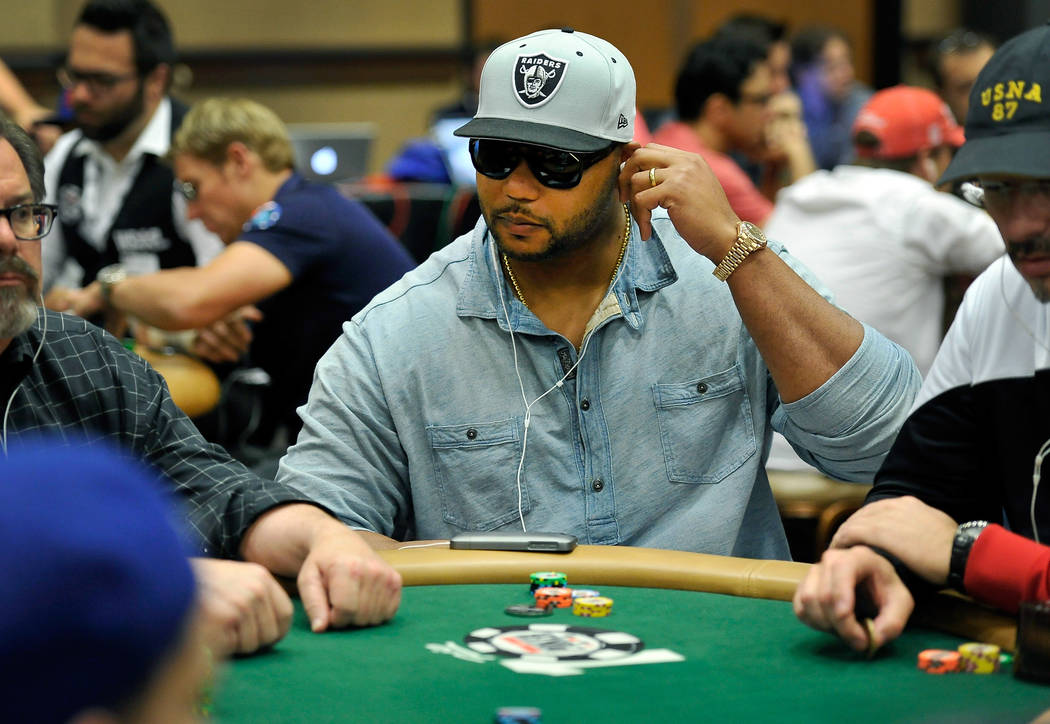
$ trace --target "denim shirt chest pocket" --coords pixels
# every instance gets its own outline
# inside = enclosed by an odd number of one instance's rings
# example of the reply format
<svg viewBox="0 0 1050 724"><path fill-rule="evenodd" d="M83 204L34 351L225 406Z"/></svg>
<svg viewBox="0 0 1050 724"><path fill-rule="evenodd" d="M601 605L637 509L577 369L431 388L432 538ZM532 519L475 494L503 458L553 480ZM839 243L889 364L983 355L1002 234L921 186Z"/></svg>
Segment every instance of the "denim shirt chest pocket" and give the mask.
<svg viewBox="0 0 1050 724"><path fill-rule="evenodd" d="M444 521L465 530L482 531L495 529L519 518L519 503L516 477L521 455L521 418L512 418L498 421L450 425L428 425L426 431L431 450L433 469L441 500ZM521 497L522 514L530 510L529 497L523 470Z"/></svg>
<svg viewBox="0 0 1050 724"><path fill-rule="evenodd" d="M652 387L667 475L671 482L711 484L719 483L756 453L757 448L750 402L739 366L735 365L727 370L698 379L680 383L656 384Z"/></svg>

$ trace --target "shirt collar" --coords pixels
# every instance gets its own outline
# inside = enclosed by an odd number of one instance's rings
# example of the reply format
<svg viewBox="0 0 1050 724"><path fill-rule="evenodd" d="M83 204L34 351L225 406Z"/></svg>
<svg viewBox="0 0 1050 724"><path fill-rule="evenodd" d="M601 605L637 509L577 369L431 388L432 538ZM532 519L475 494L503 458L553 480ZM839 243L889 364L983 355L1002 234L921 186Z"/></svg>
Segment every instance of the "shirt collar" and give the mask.
<svg viewBox="0 0 1050 724"><path fill-rule="evenodd" d="M150 119L121 163L134 163L143 155L147 153L160 157L164 156L170 149L172 112L171 101L166 97L161 100ZM90 154L95 157L105 154L100 143L82 136L80 142L75 145L74 153L80 155Z"/></svg>
<svg viewBox="0 0 1050 724"><path fill-rule="evenodd" d="M457 299L457 316L466 317L470 316L496 320L502 329L508 330L507 316L516 331L549 333L545 326L521 305L514 303L513 291L506 282L500 266L495 261L494 244L482 216L473 230L468 270ZM655 227L649 241L641 241L636 220L632 219L631 238L621 272L612 290L617 295L627 323L636 328L643 322L637 292L653 292L676 281L677 275ZM502 311L505 303L507 312Z"/></svg>

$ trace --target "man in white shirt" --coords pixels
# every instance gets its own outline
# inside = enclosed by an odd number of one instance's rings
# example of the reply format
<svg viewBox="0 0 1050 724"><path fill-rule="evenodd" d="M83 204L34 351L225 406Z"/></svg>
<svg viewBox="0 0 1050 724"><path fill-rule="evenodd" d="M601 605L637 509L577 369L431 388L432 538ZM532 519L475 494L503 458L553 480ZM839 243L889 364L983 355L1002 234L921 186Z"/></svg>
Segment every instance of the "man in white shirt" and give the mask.
<svg viewBox="0 0 1050 724"><path fill-rule="evenodd" d="M1005 251L1001 235L988 214L932 186L951 160L951 149L964 143L963 133L942 101L929 90L899 85L876 93L860 112L852 130L857 160L829 171L818 171L782 191L765 229L769 237L780 241L830 288L837 304L857 319L871 325L910 352L923 376L928 372L943 336L944 277L956 274L976 276ZM776 437L767 467L775 469L798 469L804 467L782 437Z"/></svg>
<svg viewBox="0 0 1050 724"><path fill-rule="evenodd" d="M222 243L199 223L186 220L185 203L173 190L173 172L161 159L167 153L173 133L185 112L185 107L167 96L174 56L172 36L165 17L147 0L88 0L74 26L68 57L57 76L69 94L78 128L62 136L45 159L47 199L59 206L59 219L43 251L48 306L59 309L70 308L70 287L91 282L103 267L120 262L130 274L153 272L161 268L201 264L221 251Z"/></svg>

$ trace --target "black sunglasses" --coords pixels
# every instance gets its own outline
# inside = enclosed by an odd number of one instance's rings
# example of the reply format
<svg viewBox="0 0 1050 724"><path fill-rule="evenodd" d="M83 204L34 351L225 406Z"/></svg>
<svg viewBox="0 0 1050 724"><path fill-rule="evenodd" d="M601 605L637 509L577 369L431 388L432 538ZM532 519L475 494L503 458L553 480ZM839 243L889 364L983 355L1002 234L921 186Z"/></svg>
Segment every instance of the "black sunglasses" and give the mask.
<svg viewBox="0 0 1050 724"><path fill-rule="evenodd" d="M578 185L585 170L607 156L618 144L612 144L598 151L586 153L564 151L547 147L484 139L471 138L469 144L471 160L476 170L487 177L499 180L507 178L523 160L535 178L543 185L555 189L569 189Z"/></svg>

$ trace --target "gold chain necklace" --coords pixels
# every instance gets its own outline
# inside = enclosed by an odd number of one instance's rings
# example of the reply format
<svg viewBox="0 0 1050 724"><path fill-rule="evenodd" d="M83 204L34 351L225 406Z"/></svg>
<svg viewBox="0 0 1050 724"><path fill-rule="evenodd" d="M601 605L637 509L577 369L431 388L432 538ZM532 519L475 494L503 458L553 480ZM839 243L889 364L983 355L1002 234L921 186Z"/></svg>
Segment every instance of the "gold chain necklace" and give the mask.
<svg viewBox="0 0 1050 724"><path fill-rule="evenodd" d="M611 284L619 270L624 258L629 242L631 234L631 217L628 204L624 203L623 206L626 217L624 235L618 258L610 279ZM502 256L503 263L513 288L518 298L521 302L527 308L531 309L525 299L514 274L512 270L508 256L504 253Z"/></svg>

